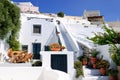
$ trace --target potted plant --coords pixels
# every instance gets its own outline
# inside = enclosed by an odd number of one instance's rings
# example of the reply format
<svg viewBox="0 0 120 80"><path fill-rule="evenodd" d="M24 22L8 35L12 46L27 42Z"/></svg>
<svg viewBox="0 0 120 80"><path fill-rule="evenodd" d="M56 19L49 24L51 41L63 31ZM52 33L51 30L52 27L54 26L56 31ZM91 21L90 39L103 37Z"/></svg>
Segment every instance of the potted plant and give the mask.
<svg viewBox="0 0 120 80"><path fill-rule="evenodd" d="M62 46L58 43L52 43L54 44L50 44L50 50L53 51L60 51L61 47Z"/></svg>
<svg viewBox="0 0 120 80"><path fill-rule="evenodd" d="M117 80L117 75L118 71L114 69L110 69L108 70L109 80Z"/></svg>
<svg viewBox="0 0 120 80"><path fill-rule="evenodd" d="M94 69L98 68L97 67L96 63L94 63L93 66Z"/></svg>
<svg viewBox="0 0 120 80"><path fill-rule="evenodd" d="M80 56L79 55L78 60L82 62L83 65L87 65L88 64L88 60L87 56Z"/></svg>
<svg viewBox="0 0 120 80"><path fill-rule="evenodd" d="M64 50L65 48L65 46L62 46L61 49Z"/></svg>
<svg viewBox="0 0 120 80"><path fill-rule="evenodd" d="M108 61L106 60L100 60L99 62L98 60L96 64L98 69L100 69L100 71L101 75L105 75L106 73L107 68L108 69L110 65Z"/></svg>
<svg viewBox="0 0 120 80"><path fill-rule="evenodd" d="M98 51L94 50L93 49L90 53L91 55L91 59L90 57L91 64L95 64L97 61L97 55L100 53Z"/></svg>
<svg viewBox="0 0 120 80"><path fill-rule="evenodd" d="M120 46L119 45L111 44L110 43L111 48L110 46L109 51L111 55L111 57L114 63L118 66L120 66Z"/></svg>
<svg viewBox="0 0 120 80"><path fill-rule="evenodd" d="M78 76L83 76L83 72L82 63L81 61L75 61L74 63L74 67L76 70L76 78L80 77Z"/></svg>
<svg viewBox="0 0 120 80"><path fill-rule="evenodd" d="M88 63L88 58L86 57L85 56L82 60L82 64L85 65L89 64Z"/></svg>
<svg viewBox="0 0 120 80"><path fill-rule="evenodd" d="M117 67L117 69L119 73L118 72L118 77L120 76L119 72L120 74L120 46L115 44L110 44L111 48L110 46L109 50L111 57L111 58L116 65ZM120 78L119 78L119 79L120 79Z"/></svg>
<svg viewBox="0 0 120 80"><path fill-rule="evenodd" d="M42 62L40 61L36 61L31 65L34 66L42 66Z"/></svg>

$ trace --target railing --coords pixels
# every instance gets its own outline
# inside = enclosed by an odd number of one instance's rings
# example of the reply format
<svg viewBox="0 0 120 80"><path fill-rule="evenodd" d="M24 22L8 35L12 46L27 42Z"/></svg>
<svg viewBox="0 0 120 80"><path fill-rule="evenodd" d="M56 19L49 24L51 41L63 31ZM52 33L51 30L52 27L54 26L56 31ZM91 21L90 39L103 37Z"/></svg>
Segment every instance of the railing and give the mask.
<svg viewBox="0 0 120 80"><path fill-rule="evenodd" d="M67 37L69 37L70 43L71 44L73 49L75 50L73 51L79 52L79 47L76 41L71 34L71 32L70 32L66 29L66 25L65 24L64 25L62 21L62 26L63 26L66 32Z"/></svg>
<svg viewBox="0 0 120 80"><path fill-rule="evenodd" d="M56 30L61 33L56 36L58 36L58 40L60 41L61 45L66 47L65 42L62 35L61 32L62 33L59 27L60 27L54 20L55 27L56 25ZM64 50L66 50L65 48Z"/></svg>

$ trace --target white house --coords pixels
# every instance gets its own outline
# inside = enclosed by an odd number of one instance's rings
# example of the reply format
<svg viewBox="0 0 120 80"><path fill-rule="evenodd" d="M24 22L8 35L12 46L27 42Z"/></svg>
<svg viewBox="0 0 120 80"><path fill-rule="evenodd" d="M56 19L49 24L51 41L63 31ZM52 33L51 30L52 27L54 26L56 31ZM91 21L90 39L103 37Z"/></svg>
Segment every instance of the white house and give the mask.
<svg viewBox="0 0 120 80"><path fill-rule="evenodd" d="M28 50L29 53L33 53L34 55L34 59L41 59L41 60L43 64L42 66L44 67L60 70L65 72L72 76L70 77L73 78L75 70L74 69L74 50L70 48L74 48L69 46L70 44L71 46L70 42L66 43L65 39L66 35L64 38L65 32L61 30L60 26L57 24L57 20L53 18L48 17L41 14L32 14L22 13L21 16L21 27L19 35L19 39L21 46L21 50ZM45 46L48 46L53 43L60 43L61 45L66 47L65 51L45 51ZM57 34L57 32L60 32L60 34ZM58 66L62 66L63 67L58 67Z"/></svg>
<svg viewBox="0 0 120 80"><path fill-rule="evenodd" d="M39 13L39 7L35 6L30 2L12 2L15 4L19 7L22 13Z"/></svg>
<svg viewBox="0 0 120 80"><path fill-rule="evenodd" d="M43 18L34 16L31 16L28 14L29 15L25 14L27 15L22 15L21 21L22 19L23 21L21 27L19 37L20 35L19 39L21 44L21 49L24 50L28 50L29 53L32 53L39 54L39 52L44 50L44 46L47 45L49 40L52 39L50 43L49 41L49 45L51 43L57 43L58 41L56 34L56 30L55 26L50 18L45 18L47 19ZM54 39L51 38L54 37Z"/></svg>
<svg viewBox="0 0 120 80"><path fill-rule="evenodd" d="M26 50L30 53L33 53L34 57L32 58L36 59L40 59L41 60L43 64L42 66L47 68L60 70L65 72L69 74L71 78L72 79L74 80L75 73L74 66L74 62L77 58L78 56L83 55L84 50L83 46L84 47L88 49L91 49L95 47L92 41L89 40L85 37L93 37L94 35L94 33L102 32L103 34L103 25L96 25L90 24L92 23L85 19L84 19L81 17L73 17L69 16L64 18L52 17L41 14L35 14L25 13L21 13L21 19L20 17L21 23L21 28L19 33L20 49L22 50ZM46 51L46 46L48 46L54 43L58 43L62 45L60 46L65 46L65 49L61 51ZM31 8L31 7L35 7L30 3L17 3L15 4L23 6L23 8L21 8L22 12L25 12L29 10L34 12L35 9L35 13L39 9L35 8L36 9ZM8 47L5 42L1 40L0 43L0 53L8 53L4 51L7 51Z"/></svg>

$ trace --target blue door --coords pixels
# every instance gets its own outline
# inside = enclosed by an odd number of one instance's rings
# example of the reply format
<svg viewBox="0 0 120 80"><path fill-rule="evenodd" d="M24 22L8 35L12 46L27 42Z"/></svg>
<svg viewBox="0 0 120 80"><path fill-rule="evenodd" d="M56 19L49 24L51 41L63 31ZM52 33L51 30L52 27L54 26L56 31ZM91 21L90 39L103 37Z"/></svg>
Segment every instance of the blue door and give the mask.
<svg viewBox="0 0 120 80"><path fill-rule="evenodd" d="M40 57L41 45L40 43L35 43L31 44L33 45L33 56L34 54L33 59L40 59Z"/></svg>
<svg viewBox="0 0 120 80"><path fill-rule="evenodd" d="M67 55L59 54L52 54L51 57L51 65L52 69L55 69L66 72L67 74Z"/></svg>

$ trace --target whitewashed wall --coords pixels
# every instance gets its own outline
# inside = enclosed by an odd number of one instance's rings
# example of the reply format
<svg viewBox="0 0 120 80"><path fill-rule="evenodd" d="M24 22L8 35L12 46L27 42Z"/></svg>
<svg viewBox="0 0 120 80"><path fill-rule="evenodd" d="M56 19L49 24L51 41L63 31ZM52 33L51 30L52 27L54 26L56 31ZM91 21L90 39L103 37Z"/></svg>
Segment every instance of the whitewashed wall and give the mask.
<svg viewBox="0 0 120 80"><path fill-rule="evenodd" d="M60 71L57 70L47 69L43 67L1 67L0 70L0 80L71 80L69 75Z"/></svg>
<svg viewBox="0 0 120 80"><path fill-rule="evenodd" d="M25 22L21 25L20 36L19 38L20 40L21 45L28 45L29 47L28 48L28 52L32 52L32 43L41 43L41 48L42 50L44 46L49 38L49 37L53 31L54 29L55 31L55 25L51 22L49 22L43 19L32 19L30 20L29 20ZM33 31L33 24L37 25L41 25L41 34L34 34Z"/></svg>
<svg viewBox="0 0 120 80"><path fill-rule="evenodd" d="M9 46L6 42L5 40L0 40L0 53L3 54L4 54L3 56L2 54L1 61L2 59L4 56L4 55L7 55L7 52L9 48Z"/></svg>
<svg viewBox="0 0 120 80"><path fill-rule="evenodd" d="M103 54L103 59L108 60L110 62L110 66L113 68L116 68L116 66L112 60L110 55L109 50L110 46L108 45L98 45L96 49L100 52L99 56L100 58Z"/></svg>
<svg viewBox="0 0 120 80"><path fill-rule="evenodd" d="M75 73L74 66L74 61L73 54L74 56L73 52L69 51L64 51L60 52L54 51L42 51L40 52L42 59L42 64L43 62L42 66L44 67L51 68L51 54L66 54L67 56L67 65L68 69L67 67L68 71L67 69L68 73L69 75L70 73L71 78L73 78L75 74L73 73Z"/></svg>

